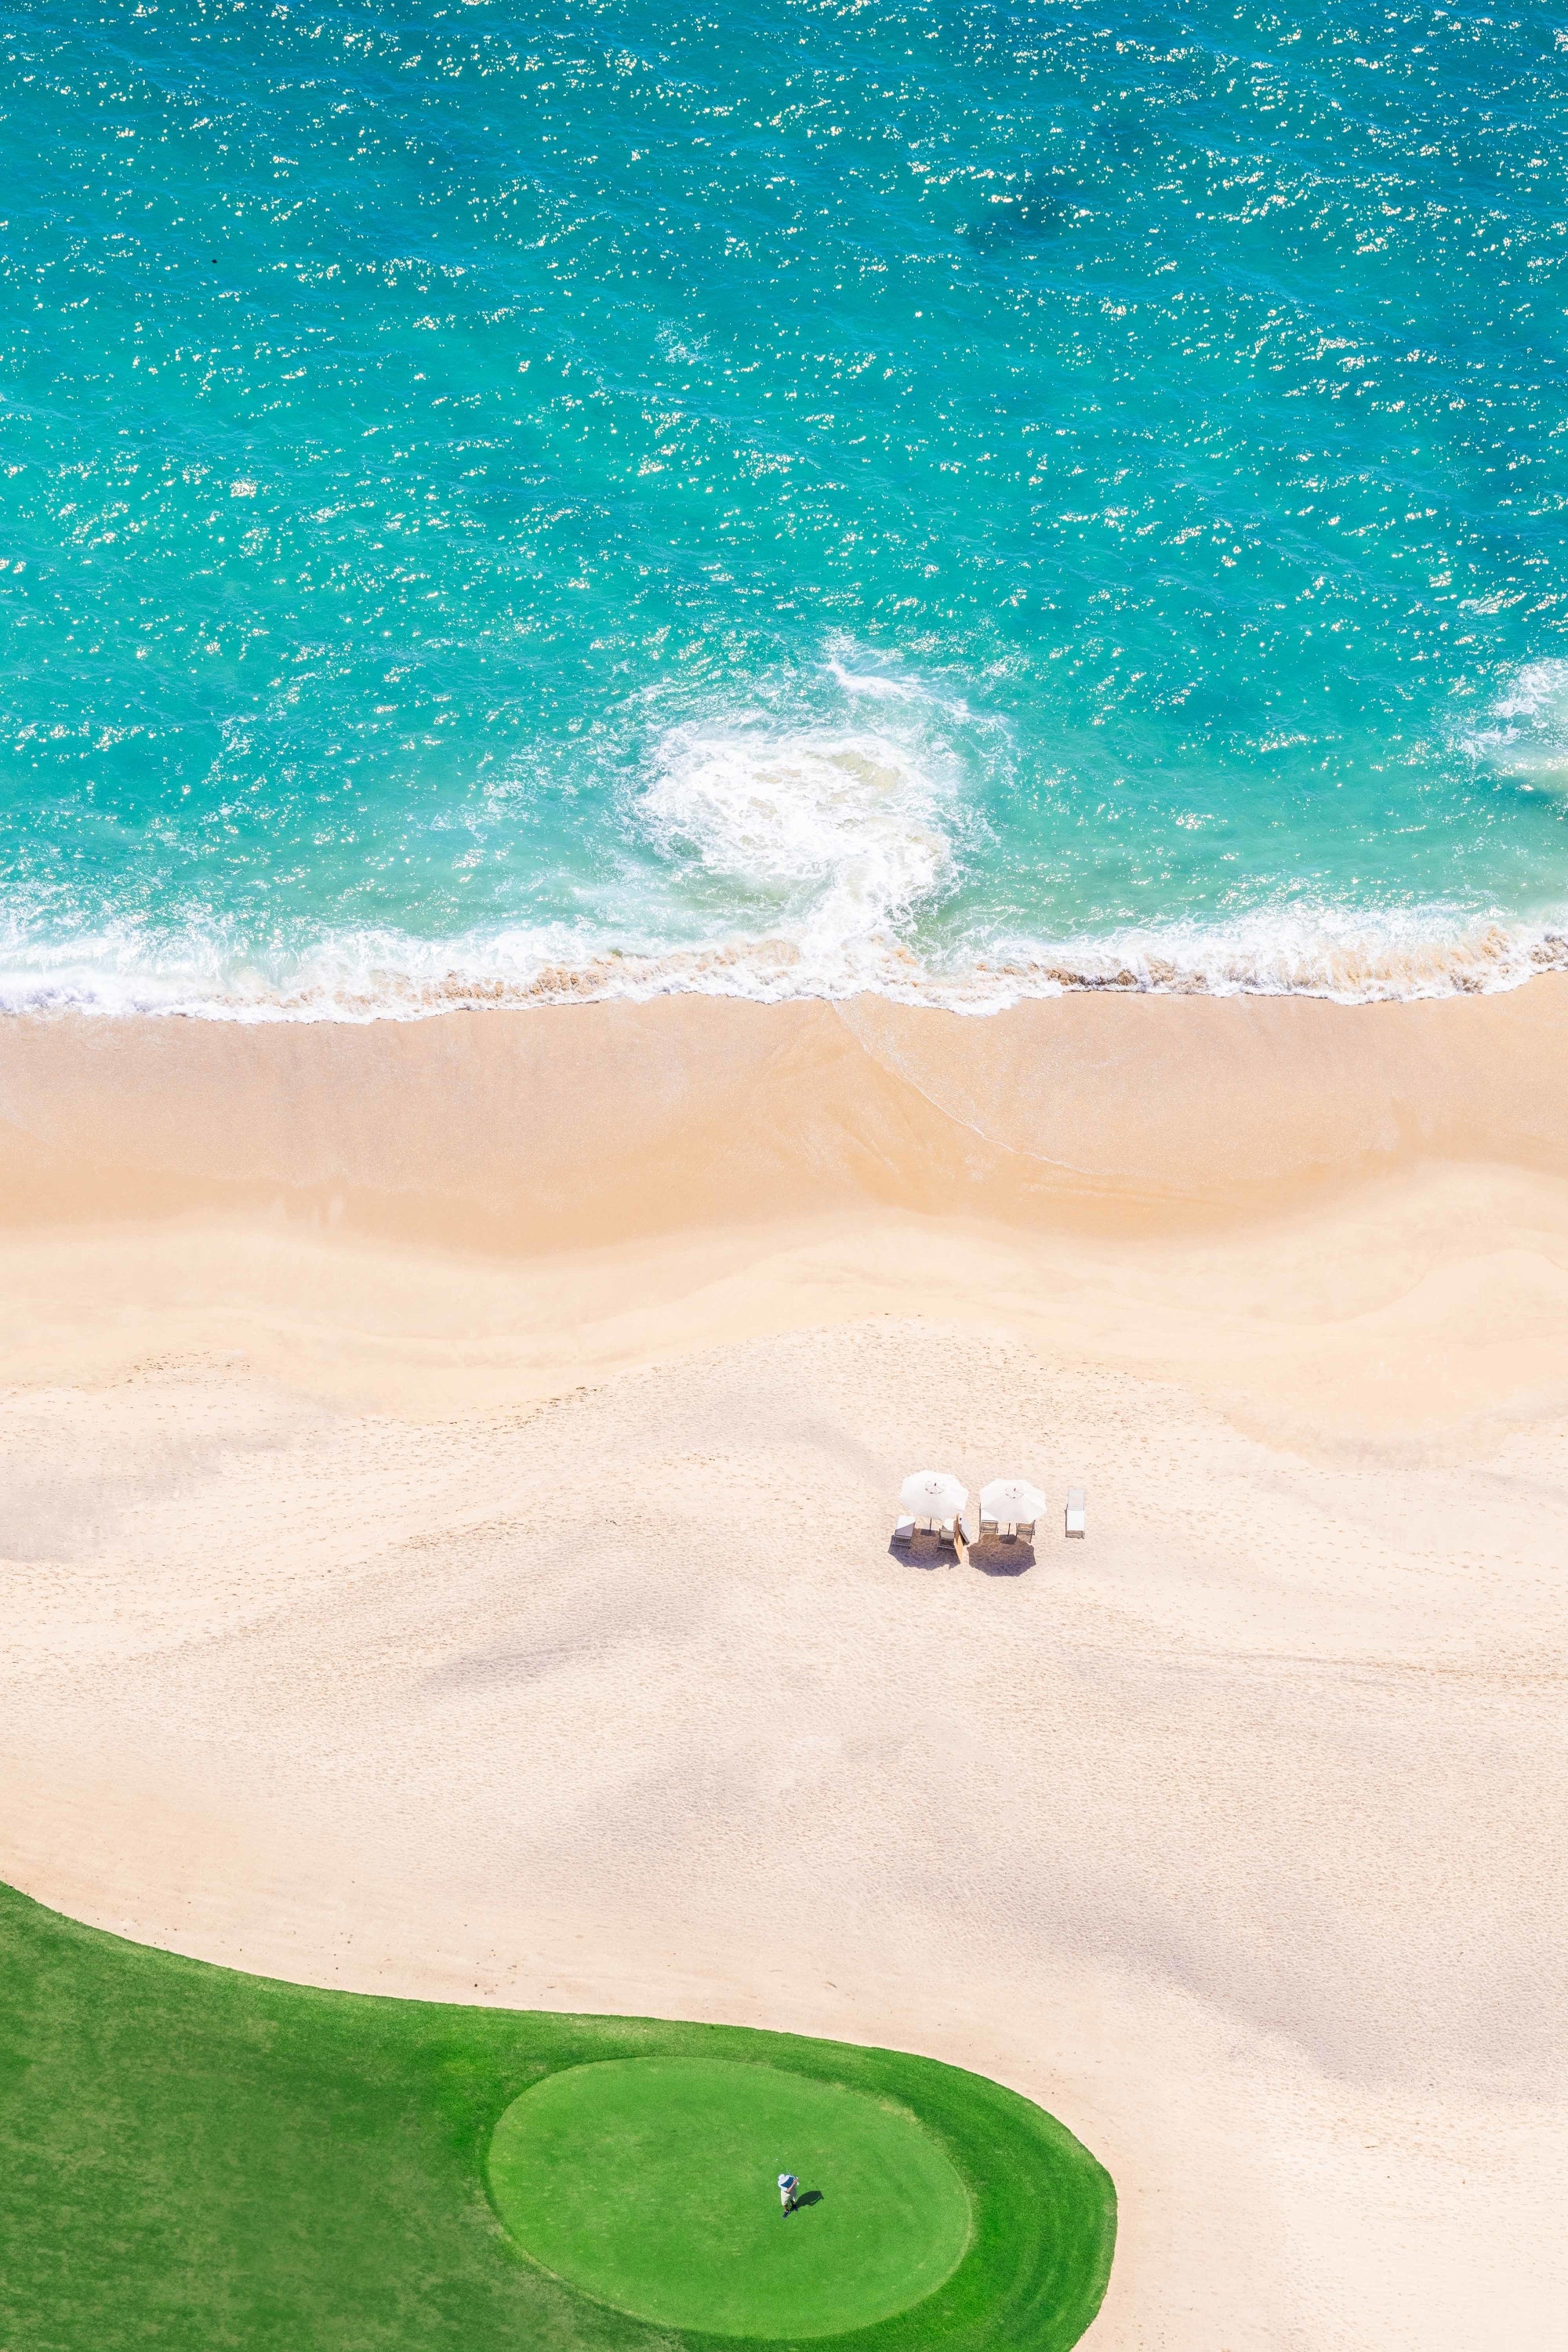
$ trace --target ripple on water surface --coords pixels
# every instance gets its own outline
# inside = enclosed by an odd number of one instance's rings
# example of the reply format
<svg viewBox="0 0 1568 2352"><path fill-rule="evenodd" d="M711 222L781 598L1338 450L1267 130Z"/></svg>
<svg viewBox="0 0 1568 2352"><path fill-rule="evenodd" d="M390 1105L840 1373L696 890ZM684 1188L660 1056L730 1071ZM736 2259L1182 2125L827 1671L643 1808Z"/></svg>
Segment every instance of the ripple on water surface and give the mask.
<svg viewBox="0 0 1568 2352"><path fill-rule="evenodd" d="M1568 47L1540 16L1352 7L1015 12L938 5L824 11L792 1L678 19L629 1L563 20L482 9L99 16L42 5L12 24L3 68L19 142L3 284L9 330L1 585L10 626L0 761L2 996L304 1017L691 987L771 996L871 987L977 1009L1061 985L1312 988L1352 997L1506 985L1564 957L1568 710L1563 298L1568 158L1556 127Z"/></svg>

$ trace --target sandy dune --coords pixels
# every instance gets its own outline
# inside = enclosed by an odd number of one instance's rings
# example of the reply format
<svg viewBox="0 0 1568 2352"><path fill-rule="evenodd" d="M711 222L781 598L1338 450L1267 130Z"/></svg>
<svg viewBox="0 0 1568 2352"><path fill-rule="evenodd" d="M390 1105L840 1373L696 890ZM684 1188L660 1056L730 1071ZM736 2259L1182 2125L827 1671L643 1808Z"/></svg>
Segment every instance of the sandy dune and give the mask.
<svg viewBox="0 0 1568 2352"><path fill-rule="evenodd" d="M910 1077L879 1007L819 1055L816 1021L781 1026L769 1061L710 1007L730 1074L682 1046L652 1077L578 1013L541 1016L575 1067L531 1076L542 1102L584 1102L577 1208L559 1131L546 1183L526 1121L478 1174L437 1135L421 1170L382 1165L393 1078L431 1105L459 1060L453 1129L483 1129L488 1023L234 1042L228 1081L208 1028L97 1038L44 1024L0 1041L11 1229L0 1242L5 1612L0 1872L63 1909L180 1950L311 1980L447 1997L727 2018L901 2043L984 2068L1050 2105L1111 2167L1124 2200L1121 2252L1096 2345L1187 2352L1560 2345L1568 2327L1564 1936L1568 1189L1557 1094L1542 1085L1505 1137L1422 1125L1421 1087L1470 1068L1476 1100L1546 1050L1563 1000L1543 994L1468 1060L1444 1032L1379 1144L1366 1033L1304 1024L1300 1086L1340 1053L1337 1097L1374 1106L1327 1164L1321 1123L1247 1108L1248 1014L1210 1058L1214 1184L1195 1181L1196 1113L1110 1105L1128 1139L1118 1170L1052 1175L1041 1127L1079 1115L1063 1057L1022 1144L996 1132L1022 1089L984 1076L985 1055L1032 1068L1046 1033L952 1023L984 1043ZM1089 1539L984 1551L968 1569L888 1546L897 1480L926 1461L1089 1487ZM683 1180L681 1089L697 1061L731 1170L718 1194ZM673 1141L601 1171L618 1091L630 1130L659 1095ZM359 1053L366 1087L332 1106L300 1061ZM112 1106L133 1067L143 1078L111 1159ZM1072 1044L1091 1092L1095 1032ZM548 1194L555 1247L528 1225Z"/></svg>

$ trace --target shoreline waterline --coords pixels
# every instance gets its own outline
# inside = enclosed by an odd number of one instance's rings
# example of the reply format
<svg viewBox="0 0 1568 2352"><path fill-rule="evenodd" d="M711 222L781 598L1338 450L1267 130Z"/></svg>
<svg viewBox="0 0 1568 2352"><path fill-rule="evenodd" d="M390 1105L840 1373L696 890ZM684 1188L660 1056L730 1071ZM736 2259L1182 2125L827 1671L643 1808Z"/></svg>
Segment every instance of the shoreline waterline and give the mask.
<svg viewBox="0 0 1568 2352"><path fill-rule="evenodd" d="M461 1012L593 1003L640 1003L681 994L769 1005L878 996L895 1003L985 1018L1030 1002L1073 994L1306 998L1350 1007L1514 992L1540 975L1568 971L1568 919L1514 924L1497 918L1446 929L1377 927L1343 909L1325 927L1282 929L1269 919L1224 927L1130 932L1044 945L1002 941L980 953L927 957L889 935L817 950L796 938L743 936L660 949L621 948L510 933L491 940L428 941L380 935L328 940L268 970L211 955L185 961L85 961L74 950L7 966L0 954L0 1019L68 1013L100 1018L170 1016L242 1024L415 1021Z"/></svg>

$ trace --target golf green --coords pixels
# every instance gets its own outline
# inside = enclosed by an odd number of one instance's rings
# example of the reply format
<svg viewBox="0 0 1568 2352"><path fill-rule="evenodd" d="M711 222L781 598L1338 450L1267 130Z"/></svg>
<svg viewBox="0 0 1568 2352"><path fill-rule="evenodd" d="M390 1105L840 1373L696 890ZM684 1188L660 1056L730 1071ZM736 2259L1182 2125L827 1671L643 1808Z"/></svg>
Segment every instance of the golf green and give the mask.
<svg viewBox="0 0 1568 2352"><path fill-rule="evenodd" d="M955 2270L970 2241L973 2216L965 2185L935 2135L897 2101L770 2065L689 2056L609 2060L559 2072L524 2094L501 2116L491 2144L489 2179L497 2208L520 2245L553 2274L619 2309L669 2326L728 2336L800 2338L842 2334L906 2310L930 2294ZM777 2175L796 2173L803 2201L788 2217L782 2210Z"/></svg>
<svg viewBox="0 0 1568 2352"><path fill-rule="evenodd" d="M1072 2352L1100 2306L1115 2249L1116 2192L1102 2167L1058 2120L1001 2084L904 2052L723 2026L404 2000L271 1981L128 1942L57 1915L0 1885L0 2347L14 2352L828 2352L828 2330L861 2352ZM701 2290L703 2326L649 2318L667 2293ZM787 2168L813 2200L784 2221L775 2176ZM552 2205L546 2145L554 2130L563 2168ZM636 2242L645 2219L668 2236Z"/></svg>

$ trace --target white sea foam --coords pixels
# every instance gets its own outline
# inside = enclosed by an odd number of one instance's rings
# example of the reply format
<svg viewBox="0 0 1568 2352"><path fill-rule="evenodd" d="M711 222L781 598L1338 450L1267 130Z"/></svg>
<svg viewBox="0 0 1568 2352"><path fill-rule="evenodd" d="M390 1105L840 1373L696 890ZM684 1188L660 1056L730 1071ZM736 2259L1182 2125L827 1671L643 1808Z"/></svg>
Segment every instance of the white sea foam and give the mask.
<svg viewBox="0 0 1568 2352"><path fill-rule="evenodd" d="M449 1010L694 992L767 1002L869 992L978 1014L1067 990L1319 995L1349 1003L1507 990L1544 970L1568 969L1568 919L1529 922L1442 903L1376 910L1296 897L1228 917L1044 937L955 922L950 899L978 824L964 804L963 773L976 754L963 706L915 678L905 699L879 696L875 729L853 724L858 669L845 677L848 724L792 725L770 709L668 729L651 748L626 810L640 845L615 890L584 897L579 922L493 927L435 940L395 929L337 929L280 940L264 956L215 927L173 933L141 925L45 944L22 922L0 940L0 1009L166 1013L244 1021L416 1019ZM1499 694L1476 757L1537 755L1568 735L1568 662L1539 662ZM978 755L994 761L1007 747L989 739Z"/></svg>
<svg viewBox="0 0 1568 2352"><path fill-rule="evenodd" d="M1520 669L1495 698L1489 714L1490 724L1469 731L1462 740L1470 757L1500 773L1517 778L1529 790L1538 783L1557 790L1568 785L1568 659L1554 657L1530 663Z"/></svg>
<svg viewBox="0 0 1568 2352"><path fill-rule="evenodd" d="M1309 994L1350 1003L1505 992L1546 971L1568 970L1568 925L1462 921L1454 911L1431 908L1371 918L1363 909L1258 909L1229 923L1173 925L1055 940L968 939L926 957L892 932L833 940L826 931L735 933L676 946L613 947L583 929L509 929L433 942L390 930L333 933L262 966L226 959L216 941L159 953L143 936L51 953L13 954L0 964L0 1011L172 1014L245 1022L415 1020L451 1011L695 993L769 1003L875 992L909 1003L985 1015L1024 1000L1082 990L1184 994Z"/></svg>
<svg viewBox="0 0 1568 2352"><path fill-rule="evenodd" d="M757 725L720 730L677 728L661 741L637 812L651 837L679 871L722 881L726 903L791 944L805 962L826 976L828 963L870 974L921 905L937 894L952 866L953 792L929 771L917 751L884 734L783 732Z"/></svg>
<svg viewBox="0 0 1568 2352"><path fill-rule="evenodd" d="M1547 970L1568 970L1568 922L1520 923L1492 913L1479 917L1442 905L1372 910L1342 905L1290 903L1261 907L1222 921L1184 920L1042 944L1024 938L994 939L974 962L988 998L998 1003L1010 985L1017 998L1082 988L1164 993L1312 995L1351 1004L1506 991Z"/></svg>
<svg viewBox="0 0 1568 2352"><path fill-rule="evenodd" d="M891 701L906 700L918 697L921 691L917 683L907 677L891 670L856 671L849 668L835 656L826 664L835 683L849 697Z"/></svg>

